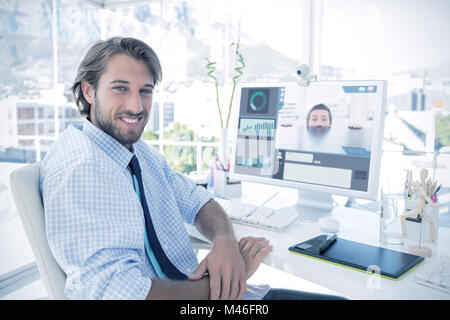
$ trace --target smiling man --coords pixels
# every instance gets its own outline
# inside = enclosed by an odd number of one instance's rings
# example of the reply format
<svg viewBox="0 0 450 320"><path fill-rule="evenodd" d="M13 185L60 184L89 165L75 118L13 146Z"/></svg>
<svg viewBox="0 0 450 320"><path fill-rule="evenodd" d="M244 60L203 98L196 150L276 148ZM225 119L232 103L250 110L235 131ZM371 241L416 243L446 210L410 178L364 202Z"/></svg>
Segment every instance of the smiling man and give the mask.
<svg viewBox="0 0 450 320"><path fill-rule="evenodd" d="M83 96L89 104L96 106L89 111L90 120L93 124L115 139L130 150L132 144L139 140L148 121L152 101L152 97L154 86L154 80L152 75L143 61L139 61L126 55L116 55L110 58L106 67L106 71L99 80L96 91L91 84L86 81L81 81L81 88L83 92Z"/></svg>
<svg viewBox="0 0 450 320"><path fill-rule="evenodd" d="M44 204L47 236L54 257L67 275L65 293L68 298L86 299L260 299L269 291L268 286L247 286L246 281L256 270L261 261L272 249L264 238L243 238L238 242L234 235L231 223L223 209L204 188L198 187L182 175L170 169L164 157L140 139L149 118L155 85L161 80L161 69L158 57L148 45L137 39L116 37L97 43L90 48L80 65L72 90L81 114L86 116L82 125L67 127L41 164L40 186ZM184 225L185 222L195 225L201 233L212 241L214 247L199 266Z"/></svg>

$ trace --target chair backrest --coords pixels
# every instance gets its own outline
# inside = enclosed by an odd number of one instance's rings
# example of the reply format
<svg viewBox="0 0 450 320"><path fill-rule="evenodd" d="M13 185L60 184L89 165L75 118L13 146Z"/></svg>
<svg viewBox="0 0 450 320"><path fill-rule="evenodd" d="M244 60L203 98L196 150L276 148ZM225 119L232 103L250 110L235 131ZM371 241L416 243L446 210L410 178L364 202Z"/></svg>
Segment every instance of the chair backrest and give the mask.
<svg viewBox="0 0 450 320"><path fill-rule="evenodd" d="M39 187L40 162L37 162L13 171L10 176L10 183L12 192L22 223L36 260L41 277L51 299L67 299L64 294L66 275L54 258L51 252L46 235L44 209Z"/></svg>

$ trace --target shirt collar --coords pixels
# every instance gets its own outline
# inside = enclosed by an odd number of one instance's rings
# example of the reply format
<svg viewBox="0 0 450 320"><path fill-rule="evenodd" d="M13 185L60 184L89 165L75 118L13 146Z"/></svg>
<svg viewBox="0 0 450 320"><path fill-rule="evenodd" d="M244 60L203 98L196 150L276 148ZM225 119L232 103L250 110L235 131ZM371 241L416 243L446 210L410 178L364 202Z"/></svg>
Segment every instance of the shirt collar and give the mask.
<svg viewBox="0 0 450 320"><path fill-rule="evenodd" d="M86 134L89 138L113 160L117 163L120 167L127 168L130 161L134 153L129 150L115 139L102 130L97 127L89 121L86 117L83 122L82 128L82 132Z"/></svg>

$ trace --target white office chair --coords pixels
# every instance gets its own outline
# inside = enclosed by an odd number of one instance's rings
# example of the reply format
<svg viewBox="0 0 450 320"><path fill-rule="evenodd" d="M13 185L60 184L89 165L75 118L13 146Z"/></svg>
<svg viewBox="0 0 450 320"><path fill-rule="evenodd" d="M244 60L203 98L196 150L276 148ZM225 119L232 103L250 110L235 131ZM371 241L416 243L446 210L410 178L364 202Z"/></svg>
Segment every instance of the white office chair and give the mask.
<svg viewBox="0 0 450 320"><path fill-rule="evenodd" d="M55 299L62 300L67 299L64 294L64 290L66 279L66 275L54 258L51 252L46 235L43 203L39 188L39 175L40 163L38 162L13 171L10 176L10 180L11 190L26 234L36 260L37 265L43 282L48 292L49 299Z"/></svg>
<svg viewBox="0 0 450 320"><path fill-rule="evenodd" d="M39 188L39 175L40 163L38 162L13 171L10 176L10 183L13 196L23 225L36 260L41 277L51 299L56 299L60 300L67 299L64 294L64 290L66 279L66 275L54 258L51 252L46 235L45 226L45 220L42 198ZM191 237L191 242L194 249L197 253L199 249L211 249L212 245L196 238Z"/></svg>

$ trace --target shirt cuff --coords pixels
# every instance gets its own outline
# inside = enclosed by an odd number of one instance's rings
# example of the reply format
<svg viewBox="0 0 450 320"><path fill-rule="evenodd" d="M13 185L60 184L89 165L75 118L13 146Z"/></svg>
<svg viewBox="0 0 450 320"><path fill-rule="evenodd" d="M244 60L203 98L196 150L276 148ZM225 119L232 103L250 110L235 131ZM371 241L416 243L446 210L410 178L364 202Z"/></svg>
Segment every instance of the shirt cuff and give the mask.
<svg viewBox="0 0 450 320"><path fill-rule="evenodd" d="M187 223L194 225L195 220L196 216L203 206L211 200L214 199L213 195L203 187L201 186L197 186L196 194L198 198L198 202L193 215L191 215L191 219L188 219Z"/></svg>
<svg viewBox="0 0 450 320"><path fill-rule="evenodd" d="M152 284L152 280L150 279L146 279L146 281L144 281L144 283L143 287L136 298L138 300L146 300L147 297L150 291Z"/></svg>
<svg viewBox="0 0 450 320"><path fill-rule="evenodd" d="M247 290L243 298L243 300L262 300L263 297L269 292L270 288L270 286L266 284L258 285L251 284L247 284Z"/></svg>

